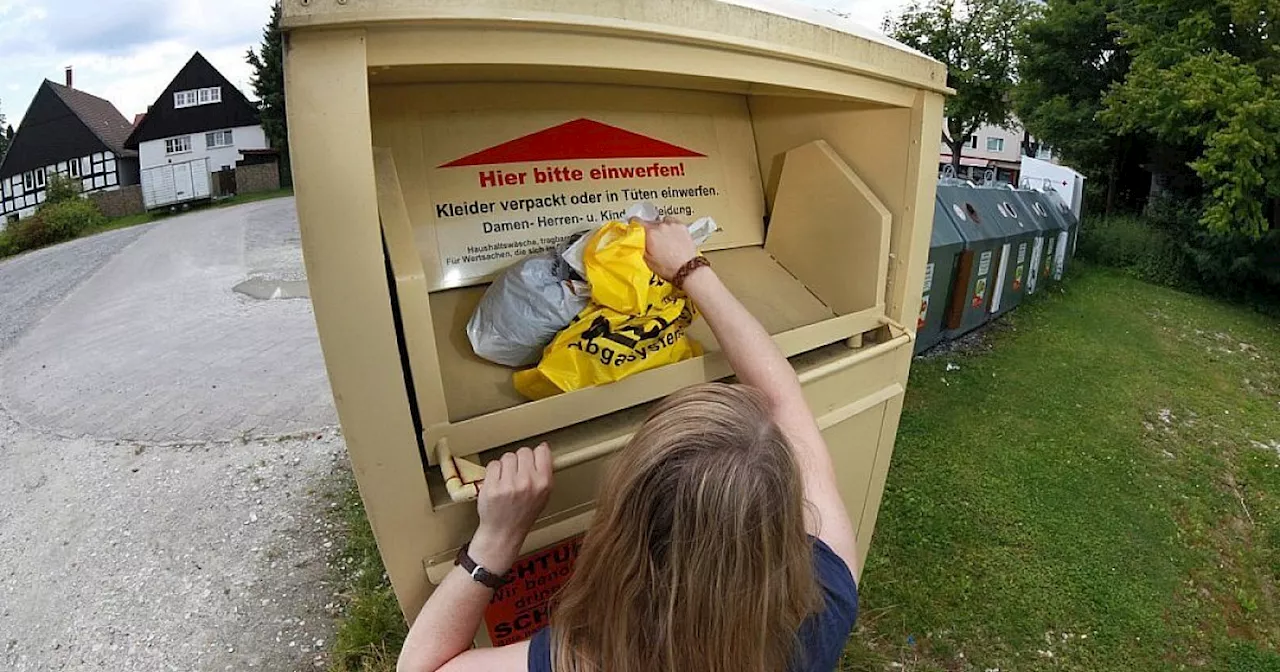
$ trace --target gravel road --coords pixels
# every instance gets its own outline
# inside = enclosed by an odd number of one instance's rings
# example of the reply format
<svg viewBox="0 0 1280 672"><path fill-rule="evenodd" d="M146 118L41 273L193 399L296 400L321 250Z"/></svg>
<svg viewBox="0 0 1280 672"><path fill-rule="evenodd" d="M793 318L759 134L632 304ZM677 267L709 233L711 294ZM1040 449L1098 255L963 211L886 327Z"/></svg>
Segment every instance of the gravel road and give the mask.
<svg viewBox="0 0 1280 672"><path fill-rule="evenodd" d="M0 262L0 404L29 413L0 412L0 670L313 670L324 667L336 606L329 560L339 543L329 518L346 454L327 395L319 352L306 299L259 301L232 293L231 286L252 276L297 280L301 271L292 198L178 216L156 224L107 233ZM194 336L210 360L251 361L254 366L212 369L238 390L266 389L277 394L240 401L239 412L267 409L253 416L256 432L219 432L219 421L176 425L170 415L231 404L183 368L184 357L164 357L184 341L173 337L175 323ZM113 413L132 404L139 410L108 426L88 422L95 409ZM113 388L99 372L123 361L130 386ZM139 301L167 282L189 301ZM227 336L246 329L259 336L274 321L275 342ZM92 382L71 398L57 393L77 378ZM299 423L297 408L313 412ZM122 323L105 331L108 318Z"/></svg>

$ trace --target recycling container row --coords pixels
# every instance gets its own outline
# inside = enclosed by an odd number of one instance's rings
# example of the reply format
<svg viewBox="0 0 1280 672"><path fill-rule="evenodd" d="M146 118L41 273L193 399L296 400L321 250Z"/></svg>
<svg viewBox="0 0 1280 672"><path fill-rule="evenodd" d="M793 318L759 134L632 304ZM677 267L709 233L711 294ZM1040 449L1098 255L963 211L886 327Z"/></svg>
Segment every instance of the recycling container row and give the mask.
<svg viewBox="0 0 1280 672"><path fill-rule="evenodd" d="M1026 297L1034 294L1048 282L1062 279L1078 229L1078 220L1055 192L1003 187L975 186L964 181L944 178L937 187L930 254L927 262L917 327L916 352L920 353L943 342L953 340L1016 308Z"/></svg>

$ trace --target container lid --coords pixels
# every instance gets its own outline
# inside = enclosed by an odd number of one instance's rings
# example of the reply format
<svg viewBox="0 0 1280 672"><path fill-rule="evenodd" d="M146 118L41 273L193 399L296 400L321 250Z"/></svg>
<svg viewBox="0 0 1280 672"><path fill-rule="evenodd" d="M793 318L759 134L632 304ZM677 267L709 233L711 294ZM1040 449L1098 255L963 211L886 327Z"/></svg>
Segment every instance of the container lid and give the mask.
<svg viewBox="0 0 1280 672"><path fill-rule="evenodd" d="M1053 215L1063 226L1069 228L1073 226L1077 223L1077 218L1069 203L1064 198L1062 193L1054 189L1050 188L1038 192Z"/></svg>
<svg viewBox="0 0 1280 672"><path fill-rule="evenodd" d="M938 185L937 190L937 208L946 212L965 241L972 244L999 241L1011 235L1003 222L1004 217L994 209L991 199L981 190L969 186L947 185Z"/></svg>
<svg viewBox="0 0 1280 672"><path fill-rule="evenodd" d="M1008 194L1012 195L1014 207L1018 209L1021 217L1031 224L1037 231L1044 232L1060 228L1050 211L1050 207L1046 204L1040 193L1032 190L1018 189L1004 189Z"/></svg>
<svg viewBox="0 0 1280 672"><path fill-rule="evenodd" d="M946 84L946 68L942 63L830 10L820 10L788 0L647 0L643 2L605 2L586 0L284 0L282 25L286 30L342 26L379 26L424 29L482 23L509 30L545 31L549 28L562 35L583 34L626 35L658 42L693 44L787 61L806 63L847 71L949 94Z"/></svg>
<svg viewBox="0 0 1280 672"><path fill-rule="evenodd" d="M931 250L956 245L962 246L966 241L957 229L953 220L964 216L964 210L952 211L950 205L937 198L935 205L931 238Z"/></svg>
<svg viewBox="0 0 1280 672"><path fill-rule="evenodd" d="M1000 238L1009 238L1027 235L1038 235L1040 228L1029 220L1018 205L1017 198L1011 189L998 187L979 187L972 189L973 197L980 205L983 212L990 220L990 229L1004 231Z"/></svg>
<svg viewBox="0 0 1280 672"><path fill-rule="evenodd" d="M1042 191L1033 189L1028 192L1039 200L1043 207L1049 214L1046 226L1046 230L1057 231L1070 228L1074 216L1069 207L1065 204L1057 193L1052 191Z"/></svg>

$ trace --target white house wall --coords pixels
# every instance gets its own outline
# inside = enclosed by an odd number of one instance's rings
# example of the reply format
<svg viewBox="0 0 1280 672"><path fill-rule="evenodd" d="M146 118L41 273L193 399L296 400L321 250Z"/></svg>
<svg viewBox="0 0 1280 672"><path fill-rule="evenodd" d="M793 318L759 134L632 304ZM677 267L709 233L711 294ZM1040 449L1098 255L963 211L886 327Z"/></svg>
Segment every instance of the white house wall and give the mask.
<svg viewBox="0 0 1280 672"><path fill-rule="evenodd" d="M138 144L141 171L158 166L173 163L182 163L207 157L210 171L216 171L226 168L234 169L236 162L243 158L241 151L249 149L267 149L268 145L262 127L258 125L232 128L234 145L226 147L207 149L205 132L189 133L191 147L191 151L169 155L165 154L165 140L169 138L146 141ZM206 132L219 131L229 129L210 129Z"/></svg>
<svg viewBox="0 0 1280 672"><path fill-rule="evenodd" d="M997 160L1013 162L1019 161L1021 157L1021 143L1024 135L1021 126L1012 131L998 126L988 125L979 128L974 134L977 139L977 148L965 145L962 150L962 156L966 158L973 158L985 160ZM999 151L987 150L987 142L989 138L997 138L1003 140L1003 149ZM945 142L940 142L940 155L950 155L950 149Z"/></svg>
<svg viewBox="0 0 1280 672"><path fill-rule="evenodd" d="M79 162L83 193L98 191L111 191L119 188L119 167L114 153L108 151L96 153L46 166L46 187L37 187L31 190L25 189L24 176L26 172L34 173L36 169L19 174L0 180L0 229L6 220L16 213L20 219L33 215L38 205L44 202L49 178L56 174L70 175L70 163Z"/></svg>

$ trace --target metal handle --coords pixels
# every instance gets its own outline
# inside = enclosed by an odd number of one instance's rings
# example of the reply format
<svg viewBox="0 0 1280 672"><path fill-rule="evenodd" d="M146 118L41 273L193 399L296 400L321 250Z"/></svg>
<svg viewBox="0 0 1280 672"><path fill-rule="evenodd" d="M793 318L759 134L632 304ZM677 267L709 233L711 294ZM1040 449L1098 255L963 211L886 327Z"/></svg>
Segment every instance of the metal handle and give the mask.
<svg viewBox="0 0 1280 672"><path fill-rule="evenodd" d="M478 498L479 485L483 482L486 472L485 467L465 459L454 457L448 447L447 438L441 438L436 445L436 453L450 498L454 502L466 502ZM609 454L620 449L630 441L634 433L628 433L554 457L552 464L553 471L560 471Z"/></svg>
<svg viewBox="0 0 1280 672"><path fill-rule="evenodd" d="M455 458L450 451L447 438L443 437L435 445L436 457L445 480L446 489L452 501L457 502L463 502L476 499L478 494L479 483L483 481L486 471L484 467L462 458Z"/></svg>

